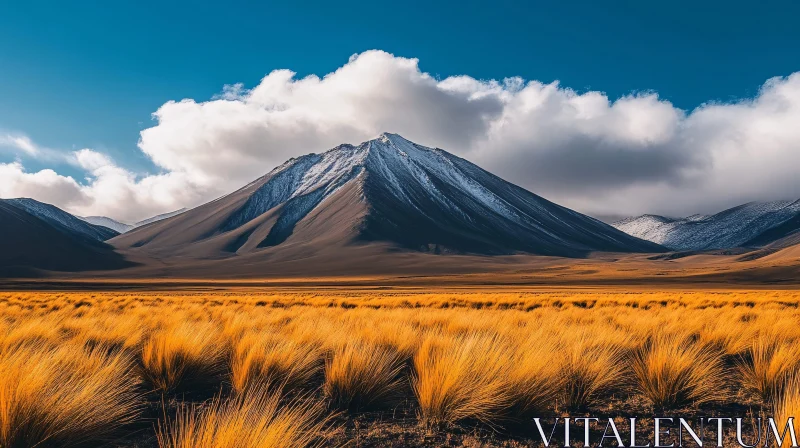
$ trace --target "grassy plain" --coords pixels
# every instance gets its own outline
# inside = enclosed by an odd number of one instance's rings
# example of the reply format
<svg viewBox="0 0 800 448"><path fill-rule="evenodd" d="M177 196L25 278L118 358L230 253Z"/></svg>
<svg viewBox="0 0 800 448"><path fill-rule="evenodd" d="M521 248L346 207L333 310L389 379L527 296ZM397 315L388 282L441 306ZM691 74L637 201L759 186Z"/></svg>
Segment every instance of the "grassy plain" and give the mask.
<svg viewBox="0 0 800 448"><path fill-rule="evenodd" d="M158 447L455 446L531 446L538 439L531 418L570 415L636 416L641 415L796 415L800 409L797 373L800 362L800 290L658 290L479 288L296 288L251 288L181 291L0 292L0 448L81 446Z"/></svg>

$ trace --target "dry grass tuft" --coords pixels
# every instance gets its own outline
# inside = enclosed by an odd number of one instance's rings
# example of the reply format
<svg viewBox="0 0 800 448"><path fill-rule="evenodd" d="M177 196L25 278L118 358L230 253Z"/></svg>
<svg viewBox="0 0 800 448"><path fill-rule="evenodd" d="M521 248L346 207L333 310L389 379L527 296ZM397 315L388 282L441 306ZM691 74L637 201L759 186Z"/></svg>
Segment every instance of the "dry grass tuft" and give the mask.
<svg viewBox="0 0 800 448"><path fill-rule="evenodd" d="M322 417L325 408L319 403L313 404L297 401L281 406L280 395L256 388L232 398L225 400L217 398L201 409L193 408L185 408L179 412L175 420L170 425L160 425L157 434L159 448L300 448L324 446L322 438L327 420Z"/></svg>
<svg viewBox="0 0 800 448"><path fill-rule="evenodd" d="M695 341L685 335L666 335L660 334L652 337L633 355L632 366L638 390L656 409L677 409L689 406L698 406L706 403L724 400L728 397L725 385L726 372L721 354L712 347Z"/></svg>
<svg viewBox="0 0 800 448"><path fill-rule="evenodd" d="M563 404L567 409L582 410L595 403L601 396L618 388L625 379L626 365L624 360L622 347L611 344L603 344L602 340L592 341L587 334L579 334L574 336L564 335L567 351L560 373L564 382Z"/></svg>
<svg viewBox="0 0 800 448"><path fill-rule="evenodd" d="M511 405L513 400L508 387L509 370L512 354L499 337L479 334L466 335L444 338L439 335L431 335L422 344L414 360L416 374L413 381L414 390L420 406L422 420L429 424L450 424L461 420L472 419L491 425L501 418Z"/></svg>
<svg viewBox="0 0 800 448"><path fill-rule="evenodd" d="M184 388L202 386L216 381L224 370L224 355L227 347L218 336L218 330L213 324L196 322L194 323L184 322L164 329L158 330L149 336L142 349L142 373L145 379L154 389L163 393L174 391L180 386Z"/></svg>
<svg viewBox="0 0 800 448"><path fill-rule="evenodd" d="M565 386L565 382L559 367L558 348L544 341L539 334L520 345L511 362L508 376L509 390L511 397L511 416L521 420L526 420L536 415L540 416L545 414L559 398L559 394Z"/></svg>
<svg viewBox="0 0 800 448"><path fill-rule="evenodd" d="M740 358L736 366L743 387L759 396L764 404L773 403L790 374L795 370L798 364L797 353L800 348L795 344L790 344L777 340L760 337L755 340Z"/></svg>
<svg viewBox="0 0 800 448"><path fill-rule="evenodd" d="M800 437L800 428L798 428L798 421L800 414L800 377L797 373L787 377L781 386L780 390L772 404L772 413L779 431L782 431L784 425L788 422L788 418L793 417L795 433ZM790 437L787 431L786 438L781 446L785 448L792 446Z"/></svg>
<svg viewBox="0 0 800 448"><path fill-rule="evenodd" d="M24 447L61 447L94 446L106 441L122 426L133 421L139 413L140 403L136 390L138 380L130 374L132 366L130 359L122 354L109 354L107 349L100 347L88 351L76 345L64 345L56 349L28 344L2 352L0 356L0 446L9 448Z"/></svg>
<svg viewBox="0 0 800 448"><path fill-rule="evenodd" d="M240 393L255 386L269 385L283 391L289 391L308 387L322 366L323 352L317 344L300 343L273 335L269 336L262 336L255 334L247 334L236 344L231 362L231 380L233 388Z"/></svg>
<svg viewBox="0 0 800 448"><path fill-rule="evenodd" d="M351 411L386 408L394 404L399 397L403 384L402 374L403 366L400 354L385 347L363 342L350 342L335 350L330 360L326 363L325 374L324 392L334 408Z"/></svg>

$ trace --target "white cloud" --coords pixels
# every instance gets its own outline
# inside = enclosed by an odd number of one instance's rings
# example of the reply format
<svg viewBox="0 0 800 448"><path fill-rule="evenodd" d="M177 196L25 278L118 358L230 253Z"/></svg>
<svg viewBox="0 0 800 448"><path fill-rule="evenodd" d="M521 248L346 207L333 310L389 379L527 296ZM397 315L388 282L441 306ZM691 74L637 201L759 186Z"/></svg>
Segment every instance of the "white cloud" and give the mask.
<svg viewBox="0 0 800 448"><path fill-rule="evenodd" d="M67 206L86 205L89 199L83 196L80 185L72 178L59 175L53 170L47 169L32 173L26 172L19 161L7 164L0 164L0 197L32 197L45 202Z"/></svg>
<svg viewBox="0 0 800 448"><path fill-rule="evenodd" d="M5 133L0 135L0 148L8 148L20 150L29 155L36 156L40 151L38 147L33 143L29 137L19 134Z"/></svg>
<svg viewBox="0 0 800 448"><path fill-rule="evenodd" d="M204 201L211 190L197 187L182 173L168 173L156 175L139 176L118 166L107 156L89 149L72 152L71 157L76 165L86 170L87 181L81 184L71 177L61 175L50 169L28 173L20 162L0 164L0 198L29 197L56 205L80 216L95 215L106 215L125 222L134 222L147 217L181 208L178 204L196 204Z"/></svg>
<svg viewBox="0 0 800 448"><path fill-rule="evenodd" d="M101 214L131 220L186 206L193 206L245 185L290 157L329 149L341 143L358 143L388 130L425 145L441 147L473 161L492 172L555 201L588 213L627 214L650 212L677 214L705 213L750 200L800 197L800 126L800 73L767 81L755 99L732 104L708 104L686 113L653 93L635 94L612 101L603 92L575 92L556 83L548 84L514 78L487 81L461 76L439 80L419 69L417 59L400 58L377 50L353 56L343 67L323 77L311 76L299 79L290 70L274 70L250 90L240 84L224 87L221 94L204 103L189 99L165 103L153 114L156 125L141 132L139 147L164 173L140 177L114 164L108 157L87 149L73 154L74 162L88 173L91 180L81 184L50 171L27 173L19 163L0 166L15 176L0 178L0 194L7 196L34 189L43 197L58 197L52 202L86 213ZM35 156L35 145L29 140L9 145ZM58 195L47 190L63 188Z"/></svg>

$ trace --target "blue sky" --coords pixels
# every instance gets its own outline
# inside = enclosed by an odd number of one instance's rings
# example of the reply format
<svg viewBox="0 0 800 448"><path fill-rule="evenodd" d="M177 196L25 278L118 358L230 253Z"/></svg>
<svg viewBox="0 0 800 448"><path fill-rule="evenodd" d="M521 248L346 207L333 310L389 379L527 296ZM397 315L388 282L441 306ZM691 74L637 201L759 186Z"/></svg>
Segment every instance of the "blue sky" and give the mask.
<svg viewBox="0 0 800 448"><path fill-rule="evenodd" d="M441 79L464 74L481 81L516 76L545 83L555 81L578 92L603 91L611 101L633 92L657 92L658 97L687 112L708 101L728 103L757 96L762 83L774 76L787 76L800 69L799 2L690 1L434 2L311 1L299 2L159 2L144 0L135 2L39 1L0 3L0 130L24 134L43 147L66 151L88 147L103 153L135 173L164 171L136 148L140 131L155 125L150 115L167 101L191 98L199 102L209 100L227 84L242 83L249 89L273 69L287 68L297 72L297 78L310 74L325 75L344 65L351 55L378 48L399 57L419 58L419 69ZM28 172L58 165L59 173L80 178L84 173L74 166L36 159L0 151L0 163L21 157Z"/></svg>

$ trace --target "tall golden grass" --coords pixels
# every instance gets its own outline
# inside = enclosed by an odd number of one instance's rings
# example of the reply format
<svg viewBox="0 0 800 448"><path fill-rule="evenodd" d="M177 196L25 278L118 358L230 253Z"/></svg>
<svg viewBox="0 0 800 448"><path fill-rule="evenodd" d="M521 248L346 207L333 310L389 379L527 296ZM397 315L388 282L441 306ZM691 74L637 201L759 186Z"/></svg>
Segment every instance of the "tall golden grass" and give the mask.
<svg viewBox="0 0 800 448"><path fill-rule="evenodd" d="M567 351L560 374L565 382L564 405L567 409L582 410L594 404L600 399L602 394L618 388L624 377L626 366L623 356L623 346L609 343L601 338L593 337L587 333L572 335L565 335Z"/></svg>
<svg viewBox="0 0 800 448"><path fill-rule="evenodd" d="M5 350L0 356L0 447L64 447L79 446L108 439L123 425L133 422L139 413L140 403L136 390L138 379L130 374L132 366L131 360L123 354L109 354L102 346L87 350L74 344L68 344L58 347L48 347L44 344L32 342L24 346L18 346Z"/></svg>
<svg viewBox="0 0 800 448"><path fill-rule="evenodd" d="M141 355L143 376L155 389L162 392L173 391L185 383L201 384L214 381L223 370L223 360L227 346L226 342L218 337L218 330L212 323L200 321L179 322L154 331L143 344Z"/></svg>
<svg viewBox="0 0 800 448"><path fill-rule="evenodd" d="M510 422L606 405L627 406L625 400L644 401L661 410L726 404L737 398L731 392L745 390L757 406L790 412L795 404L785 385L798 375L797 351L800 346L800 294L792 291L732 292L483 292L470 290L436 293L425 291L367 291L167 293L141 292L105 293L0 293L0 447L100 445L137 417L145 402L215 399L207 403L192 402L173 419L161 420L158 436L161 447L283 446L273 440L296 440L287 446L315 446L330 413L372 411L403 406L418 413L419 421L435 426L474 422L498 429Z"/></svg>
<svg viewBox="0 0 800 448"><path fill-rule="evenodd" d="M782 432L782 425L787 424L789 417L793 418L795 433L800 438L800 421L798 421L800 413L800 375L793 373L790 376L786 377L774 399L772 406L772 414L777 425L777 429ZM780 446L787 448L793 446L788 433Z"/></svg>
<svg viewBox="0 0 800 448"><path fill-rule="evenodd" d="M744 388L759 396L764 403L772 403L777 397L781 389L786 383L790 376L796 369L800 360L797 355L800 351L800 344L794 342L790 343L781 339L779 335L772 333L768 336L763 336L756 338L741 356L736 366Z"/></svg>
<svg viewBox="0 0 800 448"><path fill-rule="evenodd" d="M466 419L473 419L490 424L496 421L511 404L512 398L508 378L511 357L499 336L488 336L476 333L448 337L438 334L428 336L421 346L414 361L416 374L413 381L414 389L424 421L431 424L451 423Z"/></svg>
<svg viewBox="0 0 800 448"><path fill-rule="evenodd" d="M268 385L281 390L296 390L310 386L313 378L321 369L324 352L318 344L310 344L298 342L275 335L264 336L253 333L247 333L235 345L231 361L231 380L233 388L240 393L254 386Z"/></svg>
<svg viewBox="0 0 800 448"><path fill-rule="evenodd" d="M253 388L248 393L225 399L218 397L209 404L200 409L194 408L182 408L173 422L160 425L157 434L160 448L299 448L324 446L322 437L326 421L322 414L324 409L320 403L305 403L297 401L282 405L279 394L267 392L265 389Z"/></svg>
<svg viewBox="0 0 800 448"><path fill-rule="evenodd" d="M344 410L365 410L391 406L399 396L403 383L401 376L403 365L399 354L387 348L363 342L349 342L334 351L331 358L326 364L325 373L324 393L336 408Z"/></svg>
<svg viewBox="0 0 800 448"><path fill-rule="evenodd" d="M638 391L658 410L683 408L689 406L697 406L710 402L724 400L727 396L725 379L727 375L721 355L711 346L696 342L684 335L666 335L658 334L649 338L636 352L633 357L633 371L636 377Z"/></svg>

